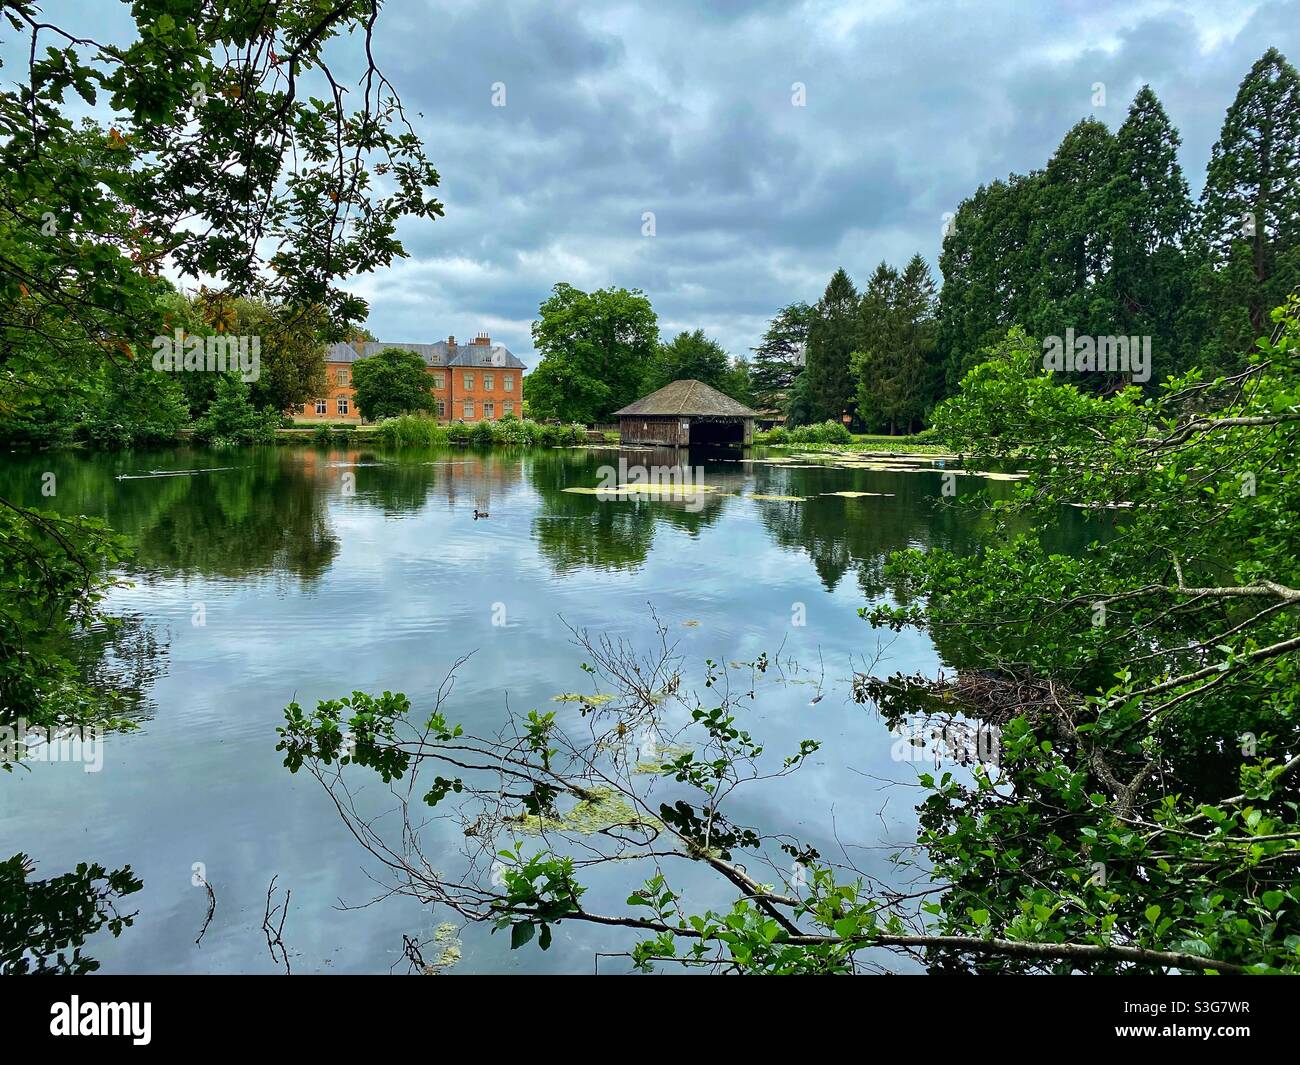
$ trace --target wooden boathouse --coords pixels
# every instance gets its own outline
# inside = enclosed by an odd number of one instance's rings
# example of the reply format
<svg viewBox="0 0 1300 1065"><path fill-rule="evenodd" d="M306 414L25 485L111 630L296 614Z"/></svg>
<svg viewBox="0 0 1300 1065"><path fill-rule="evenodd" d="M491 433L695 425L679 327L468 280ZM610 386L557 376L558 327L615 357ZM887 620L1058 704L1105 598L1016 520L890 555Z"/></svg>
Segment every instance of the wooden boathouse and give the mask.
<svg viewBox="0 0 1300 1065"><path fill-rule="evenodd" d="M757 412L704 383L691 379L676 380L616 412L619 422L621 442L625 444L648 444L679 447L695 445L751 445Z"/></svg>

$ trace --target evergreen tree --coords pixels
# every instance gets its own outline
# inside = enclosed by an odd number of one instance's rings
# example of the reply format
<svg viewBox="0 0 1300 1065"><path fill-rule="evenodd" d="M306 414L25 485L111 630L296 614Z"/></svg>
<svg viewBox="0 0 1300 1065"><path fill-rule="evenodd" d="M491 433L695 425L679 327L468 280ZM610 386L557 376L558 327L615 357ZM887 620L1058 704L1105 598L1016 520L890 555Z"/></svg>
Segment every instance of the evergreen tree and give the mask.
<svg viewBox="0 0 1300 1065"><path fill-rule="evenodd" d="M982 187L958 206L952 229L945 239L939 263L944 282L940 295L938 335L939 358L944 368L944 392L951 395L982 349L999 339L1011 325L1028 318L1032 308L1032 288L1037 269L1032 254L1030 235L1034 225L1043 176L1037 172L1027 176L1011 175L1007 181L997 181Z"/></svg>
<svg viewBox="0 0 1300 1065"><path fill-rule="evenodd" d="M1206 296L1211 301L1210 355L1230 364L1248 350L1255 336L1268 331L1267 314L1300 280L1300 76L1280 52L1271 47L1251 68L1227 112L1220 136L1212 151L1202 198L1203 232L1215 273L1207 275Z"/></svg>
<svg viewBox="0 0 1300 1065"><path fill-rule="evenodd" d="M840 420L842 414L849 410L854 391L850 370L850 354L854 350L857 328L858 294L848 274L841 268L833 275L817 308L809 333L806 367L803 375L812 421Z"/></svg>
<svg viewBox="0 0 1300 1065"><path fill-rule="evenodd" d="M750 380L754 401L762 410L776 410L785 408L796 379L804 369L809 331L816 310L805 302L799 301L783 307L771 321L761 343L753 349L754 357L750 366Z"/></svg>
<svg viewBox="0 0 1300 1065"><path fill-rule="evenodd" d="M1198 253L1193 239L1194 209L1177 156L1181 140L1155 93L1146 85L1137 93L1126 119L1116 134L1117 166L1110 190L1111 289L1119 319L1112 333L1153 337L1154 380L1187 368L1189 355L1186 308L1191 291L1192 275Z"/></svg>
<svg viewBox="0 0 1300 1065"><path fill-rule="evenodd" d="M1103 123L1087 118L1071 128L1047 165L1035 198L1030 253L1034 271L1028 295L1031 309L1021 322L1034 336L1061 335L1070 327L1080 334L1103 335L1116 333L1121 316L1108 281L1112 263L1111 182L1117 168L1117 141Z"/></svg>
<svg viewBox="0 0 1300 1065"><path fill-rule="evenodd" d="M913 256L901 274L884 262L875 269L860 302L858 349L852 356L858 418L870 429L909 430L923 417L935 394L934 335L935 287L927 264L920 254Z"/></svg>

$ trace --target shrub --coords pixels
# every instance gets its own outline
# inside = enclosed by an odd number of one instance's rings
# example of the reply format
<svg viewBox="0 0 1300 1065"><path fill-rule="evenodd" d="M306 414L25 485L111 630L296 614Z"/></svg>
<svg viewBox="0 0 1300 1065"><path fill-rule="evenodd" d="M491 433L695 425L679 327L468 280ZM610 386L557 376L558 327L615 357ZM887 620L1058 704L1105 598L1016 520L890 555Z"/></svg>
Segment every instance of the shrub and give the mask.
<svg viewBox="0 0 1300 1065"><path fill-rule="evenodd" d="M314 444L318 446L330 446L333 442L333 432L329 425L319 425L314 430L312 439Z"/></svg>
<svg viewBox="0 0 1300 1065"><path fill-rule="evenodd" d="M387 419L378 424L377 434L382 442L390 447L419 446L433 446L447 443L449 438L447 428L440 425L434 418L420 415L406 415L399 417Z"/></svg>
<svg viewBox="0 0 1300 1065"><path fill-rule="evenodd" d="M204 416L195 423L195 440L204 445L225 447L243 444L273 442L280 419L279 413L269 408L259 411L250 403L247 385L236 377L227 374L218 381L216 394Z"/></svg>
<svg viewBox="0 0 1300 1065"><path fill-rule="evenodd" d="M820 444L852 444L852 435L846 426L839 422L829 419L820 423L798 427L788 432L787 442L805 444L809 443Z"/></svg>

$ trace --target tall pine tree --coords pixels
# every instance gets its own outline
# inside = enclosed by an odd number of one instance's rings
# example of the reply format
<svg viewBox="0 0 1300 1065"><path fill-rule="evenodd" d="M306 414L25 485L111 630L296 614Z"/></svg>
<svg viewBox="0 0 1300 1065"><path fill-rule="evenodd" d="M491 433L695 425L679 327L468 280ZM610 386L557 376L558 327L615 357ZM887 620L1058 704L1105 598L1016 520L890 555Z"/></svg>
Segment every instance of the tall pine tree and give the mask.
<svg viewBox="0 0 1300 1065"><path fill-rule="evenodd" d="M937 372L933 361L935 289L928 265L920 255L914 255L901 274L883 261L875 270L864 291L860 305L858 349L850 360L855 380L858 418L870 429L909 430L920 422L935 395Z"/></svg>
<svg viewBox="0 0 1300 1065"><path fill-rule="evenodd" d="M1032 286L1038 270L1030 242L1043 178L1038 172L1027 176L1018 175L983 186L959 205L951 232L945 238L939 264L944 280L939 303L939 357L945 368L945 392L953 392L982 349L998 340L1011 325L1027 320L1032 308Z"/></svg>
<svg viewBox="0 0 1300 1065"><path fill-rule="evenodd" d="M1187 367L1190 354L1186 311L1197 254L1194 232L1194 209L1177 155L1182 141L1155 93L1146 85L1137 94L1116 137L1116 171L1109 190L1110 236L1113 259L1109 283L1118 319L1111 333L1128 336L1152 336L1155 381Z"/></svg>
<svg viewBox="0 0 1300 1065"><path fill-rule="evenodd" d="M1110 185L1117 166L1115 138L1101 121L1086 119L1072 127L1046 166L1033 210L1036 218L1030 252L1036 272L1029 292L1030 312L1021 323L1035 336L1060 335L1069 327L1082 334L1101 335L1116 333L1120 316L1107 284L1112 258L1110 216Z"/></svg>
<svg viewBox="0 0 1300 1065"><path fill-rule="evenodd" d="M854 392L850 371L850 356L855 344L857 327L858 293L848 275L841 267L833 276L816 308L816 312L809 334L806 364L802 377L808 408L805 416L814 421L830 419L839 421L842 414L849 411Z"/></svg>
<svg viewBox="0 0 1300 1065"><path fill-rule="evenodd" d="M1250 348L1254 338L1267 330L1267 315L1300 280L1300 89L1300 76L1278 49L1270 48L1251 68L1227 112L1218 142L1213 147L1202 198L1203 231L1213 270L1206 288L1212 307L1207 356L1229 367Z"/></svg>

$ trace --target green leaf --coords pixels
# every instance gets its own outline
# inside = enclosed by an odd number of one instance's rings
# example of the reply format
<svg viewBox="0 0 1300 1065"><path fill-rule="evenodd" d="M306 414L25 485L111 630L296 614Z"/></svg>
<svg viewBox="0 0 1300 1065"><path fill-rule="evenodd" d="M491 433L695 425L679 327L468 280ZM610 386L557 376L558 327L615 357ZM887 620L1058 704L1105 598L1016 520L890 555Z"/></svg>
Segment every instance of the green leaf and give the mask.
<svg viewBox="0 0 1300 1065"><path fill-rule="evenodd" d="M516 923L511 926L511 950L518 949L532 940L536 930L534 925L529 923Z"/></svg>

